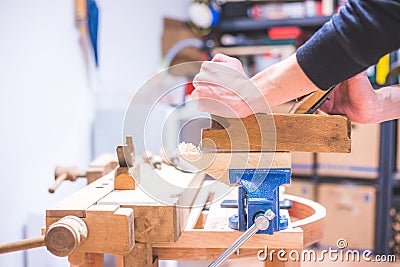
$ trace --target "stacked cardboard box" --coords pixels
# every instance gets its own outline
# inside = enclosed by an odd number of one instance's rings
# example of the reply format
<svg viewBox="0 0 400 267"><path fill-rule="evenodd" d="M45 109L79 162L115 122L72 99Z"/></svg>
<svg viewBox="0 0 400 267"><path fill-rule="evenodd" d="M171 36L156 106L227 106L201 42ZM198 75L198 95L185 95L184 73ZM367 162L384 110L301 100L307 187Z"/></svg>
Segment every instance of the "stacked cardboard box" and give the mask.
<svg viewBox="0 0 400 267"><path fill-rule="evenodd" d="M289 185L285 185L285 193L288 194L297 196L305 198L316 201L316 193L315 195L316 188L315 184L311 181L296 179L292 179L291 183Z"/></svg>
<svg viewBox="0 0 400 267"><path fill-rule="evenodd" d="M379 154L379 148L380 126L379 124L369 124L365 125L357 124L352 124L352 144L351 153L346 154L330 153L318 153L317 158L317 174L320 175L345 177L368 178L378 178Z"/></svg>
<svg viewBox="0 0 400 267"><path fill-rule="evenodd" d="M356 249L372 249L374 245L375 215L376 191L375 186L354 184L335 184L327 183L318 185L318 202L327 208L327 215L324 236L320 243L323 248L331 246L336 247L337 240L344 238L347 242L349 248Z"/></svg>

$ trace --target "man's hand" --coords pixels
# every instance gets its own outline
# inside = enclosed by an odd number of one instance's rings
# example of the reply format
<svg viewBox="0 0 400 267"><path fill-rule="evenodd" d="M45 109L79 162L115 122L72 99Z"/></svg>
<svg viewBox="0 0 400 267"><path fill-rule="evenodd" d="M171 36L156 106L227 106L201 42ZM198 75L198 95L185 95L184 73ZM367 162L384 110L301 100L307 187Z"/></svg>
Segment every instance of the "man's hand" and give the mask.
<svg viewBox="0 0 400 267"><path fill-rule="evenodd" d="M211 60L202 64L200 72L193 80L193 84L196 89L192 94L193 99L198 100L199 109L217 115L225 117L237 117L242 118L261 111L268 111L269 107L263 95L253 83L245 74L241 62L237 59L222 54L218 54Z"/></svg>
<svg viewBox="0 0 400 267"><path fill-rule="evenodd" d="M378 112L375 108L378 100L376 92L371 85L365 73L361 73L339 84L329 97L329 99L321 106L321 110L329 114L339 114L346 115L352 122L363 123L369 123L373 121L374 113Z"/></svg>

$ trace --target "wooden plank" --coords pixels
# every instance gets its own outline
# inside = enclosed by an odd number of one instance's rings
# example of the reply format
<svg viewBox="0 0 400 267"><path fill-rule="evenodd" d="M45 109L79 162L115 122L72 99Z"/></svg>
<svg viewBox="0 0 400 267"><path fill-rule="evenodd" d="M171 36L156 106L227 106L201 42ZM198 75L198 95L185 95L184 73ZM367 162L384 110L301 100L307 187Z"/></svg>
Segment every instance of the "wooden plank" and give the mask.
<svg viewBox="0 0 400 267"><path fill-rule="evenodd" d="M217 152L207 152L182 154L182 157L191 164L192 164L215 179L227 184L231 184L229 178L229 169L271 168L291 168L291 158L290 153L286 152Z"/></svg>
<svg viewBox="0 0 400 267"><path fill-rule="evenodd" d="M202 129L202 149L237 151L290 151L323 152L350 153L351 147L350 130L351 132L350 122L346 117L338 115L294 114L255 114L242 119L215 117L218 123L214 122L212 129Z"/></svg>
<svg viewBox="0 0 400 267"><path fill-rule="evenodd" d="M113 191L114 187L113 181L114 179L114 173L113 171L108 174L96 180L90 184L78 191L72 194L63 200L46 210L46 217L53 217L60 218L69 215L73 215L81 218L86 217L86 210L91 206L97 203L97 201Z"/></svg>
<svg viewBox="0 0 400 267"><path fill-rule="evenodd" d="M197 229L182 232L181 236L177 242L165 243L157 243L153 244L153 251L154 255L158 256L160 260L197 260L214 259L218 256L243 233L242 232L233 230L216 231ZM271 249L302 249L303 245L303 231L299 228L288 231L275 232L274 235L260 234L255 235L246 242L240 249L241 256L251 256L253 257L257 255L258 250L263 249L266 245Z"/></svg>

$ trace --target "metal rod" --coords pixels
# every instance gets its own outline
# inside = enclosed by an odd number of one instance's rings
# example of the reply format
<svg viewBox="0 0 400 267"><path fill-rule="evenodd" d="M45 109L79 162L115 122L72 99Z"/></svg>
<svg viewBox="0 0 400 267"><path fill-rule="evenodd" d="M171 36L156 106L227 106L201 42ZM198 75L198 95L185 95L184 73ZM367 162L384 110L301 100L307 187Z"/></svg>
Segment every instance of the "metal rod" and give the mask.
<svg viewBox="0 0 400 267"><path fill-rule="evenodd" d="M389 229L390 221L390 217L389 210L390 212L393 190L393 182L396 169L396 159L397 137L397 120L389 121L381 123L380 142L379 169L378 190L377 189L376 208L375 235L375 247L374 252L377 254L389 254L390 227Z"/></svg>
<svg viewBox="0 0 400 267"><path fill-rule="evenodd" d="M250 238L259 230L264 230L268 228L269 226L269 219L264 215L259 215L255 220L253 225L247 230L230 246L214 261L208 266L211 267L216 267L220 266L236 251Z"/></svg>

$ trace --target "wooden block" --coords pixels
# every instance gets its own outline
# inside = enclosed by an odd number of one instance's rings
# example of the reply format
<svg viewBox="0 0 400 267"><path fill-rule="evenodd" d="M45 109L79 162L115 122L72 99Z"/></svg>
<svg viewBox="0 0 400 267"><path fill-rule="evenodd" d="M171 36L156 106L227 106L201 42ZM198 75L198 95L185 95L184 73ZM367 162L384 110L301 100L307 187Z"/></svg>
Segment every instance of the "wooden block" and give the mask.
<svg viewBox="0 0 400 267"><path fill-rule="evenodd" d="M135 181L133 176L132 178L132 175L128 167L118 167L115 172L114 187L115 190L134 190L135 188Z"/></svg>
<svg viewBox="0 0 400 267"><path fill-rule="evenodd" d="M154 263L151 244L147 243L136 243L135 248L129 253L123 256L122 266L125 267L153 267L153 263ZM156 261L157 261L158 264L158 258Z"/></svg>
<svg viewBox="0 0 400 267"><path fill-rule="evenodd" d="M238 169L261 168L291 168L290 152L275 152L277 153L269 152L247 152L202 152L200 153L183 154L182 157L189 162L215 179L227 184L231 184L229 180L229 169Z"/></svg>
<svg viewBox="0 0 400 267"><path fill-rule="evenodd" d="M104 267L104 254L94 253L86 253L85 258L85 260L83 264L79 265L79 267Z"/></svg>
<svg viewBox="0 0 400 267"><path fill-rule="evenodd" d="M338 115L288 114L256 114L242 119L217 117L213 123L212 129L202 129L202 149L244 151L294 151L317 152L326 152L349 153L351 148L350 129L350 122L346 117Z"/></svg>
<svg viewBox="0 0 400 267"><path fill-rule="evenodd" d="M135 188L135 184L134 180L130 175L126 174L121 174L117 176L114 181L114 189L117 190L134 190Z"/></svg>

